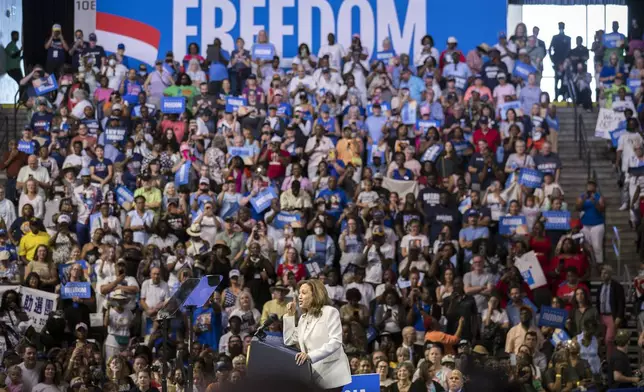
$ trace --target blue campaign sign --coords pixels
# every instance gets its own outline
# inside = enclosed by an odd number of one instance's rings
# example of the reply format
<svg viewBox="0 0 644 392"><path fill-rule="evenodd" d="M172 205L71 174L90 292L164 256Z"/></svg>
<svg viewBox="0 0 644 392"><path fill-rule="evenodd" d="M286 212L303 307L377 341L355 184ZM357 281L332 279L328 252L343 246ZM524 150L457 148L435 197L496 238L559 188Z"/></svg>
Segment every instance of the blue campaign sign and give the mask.
<svg viewBox="0 0 644 392"><path fill-rule="evenodd" d="M361 375L352 375L351 378L352 378L351 383L343 387L342 390L344 392L380 392L380 379L378 374L363 374Z"/></svg>
<svg viewBox="0 0 644 392"><path fill-rule="evenodd" d="M96 19L97 33L106 51L116 52L118 43L126 42L129 67L136 68L141 61L151 65L171 49L175 54L188 53L188 45L195 41L202 49L201 55L205 55L215 36L222 41L222 48L230 52L235 49L235 39L242 37L250 48L260 30L269 31L269 40L275 47L275 51L287 65L297 55L300 43L306 43L312 52L317 54L322 46L327 45L328 33L335 33L337 42L345 48L350 48L352 34L360 34L361 41L373 60L383 40L389 37L393 51L399 54L406 53L412 56L420 51L420 37L430 33L441 50L450 35L454 35L453 15L459 15L458 47L465 53L483 42L496 42L498 31L505 30L507 22L507 0L462 0L458 1L422 0L399 1L395 0L365 0L358 3L340 0L298 1L267 0L259 2L235 0L226 1L143 0L135 2L124 0L96 1ZM480 23L482 15L486 15L486 23Z"/></svg>
<svg viewBox="0 0 644 392"><path fill-rule="evenodd" d="M522 168L519 172L518 183L525 186L529 188L537 188L541 187L543 180L543 174L538 170L526 168Z"/></svg>
<svg viewBox="0 0 644 392"><path fill-rule="evenodd" d="M545 219L545 229L550 230L565 231L570 230L570 225L571 215L569 211L544 211L542 214Z"/></svg>
<svg viewBox="0 0 644 392"><path fill-rule="evenodd" d="M236 112L240 107L248 105L247 104L247 99L242 97L238 97L228 96L230 97L226 97L226 103L225 110L228 112Z"/></svg>
<svg viewBox="0 0 644 392"><path fill-rule="evenodd" d="M606 48L611 49L617 48L623 44L625 38L623 34L614 32L612 33L604 34L604 36L603 43Z"/></svg>
<svg viewBox="0 0 644 392"><path fill-rule="evenodd" d="M269 187L261 191L254 197L249 200L251 204L257 213L260 213L269 208L273 199L278 197L277 193L273 187Z"/></svg>
<svg viewBox="0 0 644 392"><path fill-rule="evenodd" d="M292 225L301 221L301 214L297 213L292 213L281 211L275 217L273 221L273 226L277 229L282 229L288 224Z"/></svg>
<svg viewBox="0 0 644 392"><path fill-rule="evenodd" d="M526 81L528 80L528 76L532 73L536 74L537 70L535 67L530 64L526 64L518 60L515 63L515 67L512 73L513 76L518 77Z"/></svg>
<svg viewBox="0 0 644 392"><path fill-rule="evenodd" d="M395 51L393 50L388 50L386 51L382 51L376 52L375 59L381 61L386 65L388 65L391 58L395 57L396 55Z"/></svg>
<svg viewBox="0 0 644 392"><path fill-rule="evenodd" d="M91 297L91 286L89 282L69 282L61 287L60 295L62 299L70 299L76 297L86 299Z"/></svg>
<svg viewBox="0 0 644 392"><path fill-rule="evenodd" d="M641 79L635 78L636 79L628 78L627 80L627 84L633 93L634 92L641 86Z"/></svg>
<svg viewBox="0 0 644 392"><path fill-rule="evenodd" d="M249 157L253 156L253 151L254 151L252 147L231 147L227 150L231 156L238 156L243 158L245 157Z"/></svg>
<svg viewBox="0 0 644 392"><path fill-rule="evenodd" d="M469 142L465 141L452 141L452 144L457 155L462 156L465 152L466 149L472 145Z"/></svg>
<svg viewBox="0 0 644 392"><path fill-rule="evenodd" d="M125 140L127 132L127 127L109 127L105 129L105 143L121 143Z"/></svg>
<svg viewBox="0 0 644 392"><path fill-rule="evenodd" d="M513 109L516 111L520 109L521 107L521 102L519 101L513 101L509 102L506 102L500 105L500 109L502 121L507 119L507 112L509 109Z"/></svg>
<svg viewBox="0 0 644 392"><path fill-rule="evenodd" d="M416 128L426 134L429 129L433 127L439 129L443 123L439 120L417 120L416 124Z"/></svg>
<svg viewBox="0 0 644 392"><path fill-rule="evenodd" d="M269 44L254 44L252 47L252 52L251 54L253 59L268 60L272 60L275 55L275 50L273 45Z"/></svg>
<svg viewBox="0 0 644 392"><path fill-rule="evenodd" d="M425 151L420 161L423 162L427 161L436 162L436 161L442 152L444 148L442 144L434 144Z"/></svg>
<svg viewBox="0 0 644 392"><path fill-rule="evenodd" d="M519 227L527 225L527 221L525 216L503 216L499 218L499 234L504 235L510 235L515 233Z"/></svg>
<svg viewBox="0 0 644 392"><path fill-rule="evenodd" d="M183 164L175 174L175 186L177 187L188 184L190 180L190 173L192 162L189 160Z"/></svg>
<svg viewBox="0 0 644 392"><path fill-rule="evenodd" d="M56 90L58 89L58 86L56 78L53 74L46 77L33 80L32 83L33 86L37 95L40 96Z"/></svg>
<svg viewBox="0 0 644 392"><path fill-rule="evenodd" d="M619 139L622 134L626 132L626 128L624 127L619 127L613 131L609 131L609 133L613 147L617 148L618 146Z"/></svg>
<svg viewBox="0 0 644 392"><path fill-rule="evenodd" d="M380 102L381 109L381 113L384 114L389 111L391 110L391 108L389 102ZM373 115L373 106L372 104L368 104L367 107L367 116L369 116Z"/></svg>
<svg viewBox="0 0 644 392"><path fill-rule="evenodd" d="M568 317L568 312L564 309L559 309L547 306L541 306L538 327L545 326L556 328L565 328L565 324Z"/></svg>
<svg viewBox="0 0 644 392"><path fill-rule="evenodd" d="M115 190L116 200L117 198L117 203L122 206L124 204L123 203L127 202L132 203L134 200L134 196L132 191L126 187L122 185L119 185Z"/></svg>
<svg viewBox="0 0 644 392"><path fill-rule="evenodd" d="M559 343L568 341L570 340L570 336L568 334L565 330L566 329L558 328L553 332L553 334L550 340L553 346L556 347Z"/></svg>
<svg viewBox="0 0 644 392"><path fill-rule="evenodd" d="M21 139L21 140L18 141L17 149L22 152L26 153L27 155L31 155L35 153L35 143L32 141L25 141Z"/></svg>
<svg viewBox="0 0 644 392"><path fill-rule="evenodd" d="M401 117L402 123L408 125L416 124L417 118L417 106L413 100L413 104L409 103L409 102L405 104L402 108L400 113Z"/></svg>
<svg viewBox="0 0 644 392"><path fill-rule="evenodd" d="M239 211L240 207L239 203L235 202L235 203L228 204L226 208L221 211L220 212L220 217L223 219L233 216Z"/></svg>
<svg viewBox="0 0 644 392"><path fill-rule="evenodd" d="M161 101L161 111L166 114L181 114L185 112L186 108L186 97L163 97Z"/></svg>

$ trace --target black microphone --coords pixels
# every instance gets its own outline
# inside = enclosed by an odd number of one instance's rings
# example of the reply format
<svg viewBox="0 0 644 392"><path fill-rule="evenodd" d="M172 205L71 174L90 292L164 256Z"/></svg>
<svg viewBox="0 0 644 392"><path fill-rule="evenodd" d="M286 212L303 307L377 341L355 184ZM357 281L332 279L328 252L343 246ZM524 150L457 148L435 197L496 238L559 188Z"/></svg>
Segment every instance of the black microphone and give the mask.
<svg viewBox="0 0 644 392"><path fill-rule="evenodd" d="M272 324L277 321L279 321L279 317L276 313L271 313L267 319L265 321L260 328L258 328L254 335L256 337L262 340L266 337L266 332L265 332L269 327Z"/></svg>

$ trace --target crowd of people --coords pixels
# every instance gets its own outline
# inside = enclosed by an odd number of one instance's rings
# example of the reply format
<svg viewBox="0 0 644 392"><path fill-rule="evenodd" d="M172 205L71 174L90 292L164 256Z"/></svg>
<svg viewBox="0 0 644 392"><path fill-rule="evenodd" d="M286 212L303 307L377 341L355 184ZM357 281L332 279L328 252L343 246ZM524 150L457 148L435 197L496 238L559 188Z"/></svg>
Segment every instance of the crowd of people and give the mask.
<svg viewBox="0 0 644 392"><path fill-rule="evenodd" d="M156 391L167 367L168 390L180 392L188 387L188 366L192 367L194 390L216 391L245 377L246 352L254 333L269 319L266 340L283 345L282 320L289 303L298 298L301 282L320 279L342 320L342 341L353 374L377 373L384 392L474 390L477 365L494 370L526 392L567 392L576 388L629 387L640 382L627 357L630 335L625 329L625 291L603 259L605 202L592 178L573 206L566 203L559 181L563 168L557 154L559 125L556 108L540 87L545 56L549 55L556 70L557 98L573 92L578 103L591 110L590 79L576 71L571 85L568 64L585 69L589 51L571 47L562 23L548 50L534 26L531 36L520 23L511 37L501 32L495 45L483 43L464 54L456 36L436 45L429 34L415 43L416 53L396 53L387 39L371 54L356 34L346 49L330 34L316 56L304 42L286 68L264 30L250 48L240 37L233 48L223 48L218 38L204 51L194 42L182 58L171 52L151 66L133 61L120 44L116 53L106 54L97 35L77 31L70 46L56 24L46 44L47 62L22 75L18 32L7 47L7 69L19 84L31 118L0 160L8 179L0 192L0 277L4 286L0 308L1 384L9 391ZM172 319L168 343L155 316L187 279L219 274L223 280L205 307ZM622 99L621 71L611 76L607 70L625 59L625 42L612 48L603 38L593 43L594 61L604 84L597 99L613 102ZM567 311L559 328L542 321L541 308ZM602 285L596 298L591 298L588 282L593 271L601 273ZM621 148L621 163L642 155L642 145L629 152ZM44 306L37 292L58 295L55 305ZM58 88L43 93L43 81L54 74ZM520 267L532 259L543 280ZM644 59L636 56L632 73L644 68ZM639 122L628 120L628 131L637 133ZM47 318L35 323L34 311Z"/></svg>

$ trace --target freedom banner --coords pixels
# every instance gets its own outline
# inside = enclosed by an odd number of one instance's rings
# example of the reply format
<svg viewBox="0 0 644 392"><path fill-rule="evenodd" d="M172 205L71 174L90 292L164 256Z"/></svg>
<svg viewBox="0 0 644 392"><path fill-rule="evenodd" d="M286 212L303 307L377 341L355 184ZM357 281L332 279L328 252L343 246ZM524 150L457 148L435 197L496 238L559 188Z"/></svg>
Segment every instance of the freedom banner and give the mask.
<svg viewBox="0 0 644 392"><path fill-rule="evenodd" d="M53 74L45 77L33 80L32 83L33 86L37 95L40 96L56 90L58 89L58 84L55 76Z"/></svg>
<svg viewBox="0 0 644 392"><path fill-rule="evenodd" d="M384 65L388 65L391 58L395 57L396 55L395 51L391 50L386 50L388 51L382 51L376 52L375 57L376 60L383 61Z"/></svg>
<svg viewBox="0 0 644 392"><path fill-rule="evenodd" d="M568 317L568 312L564 309L560 309L554 308L547 306L541 306L538 327L545 326L563 329L565 328L565 324Z"/></svg>
<svg viewBox="0 0 644 392"><path fill-rule="evenodd" d="M622 112L618 112L611 109L601 108L598 115L595 131L595 137L610 139L609 132L618 128L620 122L626 118Z"/></svg>
<svg viewBox="0 0 644 392"><path fill-rule="evenodd" d="M161 104L161 112L168 114L182 114L186 109L186 97L162 97Z"/></svg>
<svg viewBox="0 0 644 392"><path fill-rule="evenodd" d="M252 47L252 59L269 60L273 60L274 54L275 56L274 50L274 46L270 44L254 44Z"/></svg>
<svg viewBox="0 0 644 392"><path fill-rule="evenodd" d="M516 259L515 264L522 276L524 280L532 290L543 286L547 284L546 278L542 268L533 250Z"/></svg>
<svg viewBox="0 0 644 392"><path fill-rule="evenodd" d="M134 201L134 197L133 192L126 187L122 185L119 185L115 190L116 200L117 198L117 203L121 206L126 202L132 203Z"/></svg>
<svg viewBox="0 0 644 392"><path fill-rule="evenodd" d="M225 108L226 112L228 112L232 113L237 112L239 108L247 105L247 99L242 97L236 97L228 96L230 97L226 97L226 104Z"/></svg>
<svg viewBox="0 0 644 392"><path fill-rule="evenodd" d="M296 226L300 224L302 217L300 213L291 213L282 211L277 214L273 220L273 226L277 229L282 230L288 223L292 226Z"/></svg>
<svg viewBox="0 0 644 392"><path fill-rule="evenodd" d="M444 148L442 144L435 144L433 145L427 149L421 158L420 162L424 162L428 161L435 162L438 158L442 152Z"/></svg>
<svg viewBox="0 0 644 392"><path fill-rule="evenodd" d="M380 375L374 373L374 374L351 375L351 383L343 387L342 390L345 392L380 392Z"/></svg>
<svg viewBox="0 0 644 392"><path fill-rule="evenodd" d="M439 120L418 120L416 123L416 128L426 134L428 130L432 127L434 127L438 129L440 129L442 122Z"/></svg>
<svg viewBox="0 0 644 392"><path fill-rule="evenodd" d="M31 321L31 325L35 328L37 332L41 332L47 321L49 314L57 309L57 304L59 296L58 294L47 292L26 287L21 287L22 301L22 305L23 309Z"/></svg>
<svg viewBox="0 0 644 392"><path fill-rule="evenodd" d="M627 86L631 89L633 93L641 86L641 79L634 78L631 78L627 79Z"/></svg>
<svg viewBox="0 0 644 392"><path fill-rule="evenodd" d="M76 297L84 299L91 298L91 286L89 282L69 282L62 286L61 285L60 297L63 299L70 299Z"/></svg>
<svg viewBox="0 0 644 392"><path fill-rule="evenodd" d="M521 116L520 109L521 111L521 102L519 101L512 101L510 102L506 102L500 105L500 109L501 115L502 120L507 120L507 111L510 109L516 110L514 111L517 112L517 116Z"/></svg>
<svg viewBox="0 0 644 392"><path fill-rule="evenodd" d="M268 208L269 208L273 199L278 197L278 196L274 188L270 187L261 191L254 197L249 200L251 204L257 213L261 213Z"/></svg>
<svg viewBox="0 0 644 392"><path fill-rule="evenodd" d="M546 220L544 225L546 230L550 230L565 231L570 230L570 225L571 215L569 211L545 211L541 214Z"/></svg>
<svg viewBox="0 0 644 392"><path fill-rule="evenodd" d="M122 143L125 139L127 131L126 127L109 127L105 129L105 143Z"/></svg>
<svg viewBox="0 0 644 392"><path fill-rule="evenodd" d="M503 216L499 218L499 234L503 235L522 234L527 234L527 221L525 216Z"/></svg>
<svg viewBox="0 0 644 392"><path fill-rule="evenodd" d="M543 180L543 174L538 170L526 168L521 168L519 172L518 183L525 186L529 188L537 188L541 187Z"/></svg>
<svg viewBox="0 0 644 392"><path fill-rule="evenodd" d="M253 148L251 147L231 147L227 150L231 156L231 157L238 156L243 158L245 157L249 157L253 156Z"/></svg>
<svg viewBox="0 0 644 392"><path fill-rule="evenodd" d="M387 102L380 102L381 110L381 112L384 116L385 112L389 112L391 109L390 104ZM372 116L373 114L373 104L368 104L367 107L367 116Z"/></svg>
<svg viewBox="0 0 644 392"><path fill-rule="evenodd" d="M518 77L526 81L528 80L528 76L532 73L537 73L537 71L535 67L530 64L523 63L522 61L517 60L515 63L515 67L512 73L513 76Z"/></svg>

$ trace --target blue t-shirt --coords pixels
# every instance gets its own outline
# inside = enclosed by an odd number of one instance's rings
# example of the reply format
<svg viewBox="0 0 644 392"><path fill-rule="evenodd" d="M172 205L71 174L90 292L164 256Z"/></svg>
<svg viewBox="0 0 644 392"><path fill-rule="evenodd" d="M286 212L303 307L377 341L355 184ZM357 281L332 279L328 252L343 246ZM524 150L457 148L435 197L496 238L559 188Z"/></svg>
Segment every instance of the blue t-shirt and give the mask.
<svg viewBox="0 0 644 392"><path fill-rule="evenodd" d="M193 325L195 325L200 332L196 332L197 341L202 344L210 347L217 351L219 340L222 335L222 323L221 319L222 315L221 312L216 312L210 307L207 308L199 308L195 310L193 317Z"/></svg>
<svg viewBox="0 0 644 392"><path fill-rule="evenodd" d="M582 208L583 214L581 218L581 222L583 226L593 226L603 224L605 223L605 219L603 215L597 208L594 204L599 202L600 197L599 193L594 193L591 200L587 199L585 194L582 194L581 197L583 201Z"/></svg>
<svg viewBox="0 0 644 392"><path fill-rule="evenodd" d="M338 178L340 177L340 175L333 165L330 162L328 165L328 169L329 175ZM336 160L336 162L340 167L345 168L347 168L346 167L345 163L341 160Z"/></svg>
<svg viewBox="0 0 644 392"><path fill-rule="evenodd" d="M52 114L46 112L44 113L37 112L33 114L30 125L33 131L37 133L42 130L50 130L51 122L53 118Z"/></svg>
<svg viewBox="0 0 644 392"><path fill-rule="evenodd" d="M460 230L459 239L463 239L463 240L468 242L473 241L480 238L489 238L489 231L487 227L467 227ZM465 249L464 253L465 257L465 261L471 260L473 255L471 249Z"/></svg>
<svg viewBox="0 0 644 392"><path fill-rule="evenodd" d="M94 175L95 175L103 179L105 179L108 175L108 167L113 165L112 161L106 158L104 158L101 162L97 159L92 159L89 166L94 168Z"/></svg>
<svg viewBox="0 0 644 392"><path fill-rule="evenodd" d="M616 76L617 73L624 73L624 71L623 67L619 66L615 67L608 65L604 65L600 73L600 78L603 78L612 76ZM612 85L614 81L608 80L610 81L604 81L603 84L607 86L612 86Z"/></svg>
<svg viewBox="0 0 644 392"><path fill-rule="evenodd" d="M327 213L337 219L338 219L345 207L348 201L346 194L343 189L337 188L333 190L327 188L319 192L318 196L325 199L329 208L327 211Z"/></svg>
<svg viewBox="0 0 644 392"><path fill-rule="evenodd" d="M393 172L392 177L392 178L396 180L407 181L412 181L413 179L413 173L410 169L405 169L405 171L404 175L401 175L398 169Z"/></svg>
<svg viewBox="0 0 644 392"><path fill-rule="evenodd" d="M53 39L51 45L47 51L47 64L60 64L65 62L66 56L66 52L62 44L62 39Z"/></svg>

